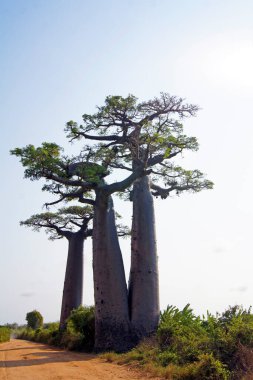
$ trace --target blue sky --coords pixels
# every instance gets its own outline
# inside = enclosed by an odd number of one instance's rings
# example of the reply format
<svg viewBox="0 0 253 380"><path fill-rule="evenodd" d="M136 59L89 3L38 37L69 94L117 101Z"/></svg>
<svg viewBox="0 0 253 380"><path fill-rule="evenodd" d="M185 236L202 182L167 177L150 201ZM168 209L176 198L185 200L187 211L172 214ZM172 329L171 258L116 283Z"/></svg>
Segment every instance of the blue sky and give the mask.
<svg viewBox="0 0 253 380"><path fill-rule="evenodd" d="M125 0L89 1L81 0L27 1L2 0L0 4L0 109L2 126L1 149L2 176L1 197L2 201L0 269L0 323L24 321L26 313L35 308L41 311L47 321L59 319L61 297L66 259L67 245L65 241L50 243L44 233L37 234L19 226L19 222L40 211L47 198L40 190L41 184L23 179L23 170L17 159L9 155L9 149L31 143L37 145L44 141L53 141L65 147L67 152L75 152L77 148L68 144L63 131L65 122L72 119L80 122L82 113L92 113L97 105L102 104L105 96L134 94L142 100L151 98L163 91L186 98L189 102L198 104L201 108L197 118L185 121L185 132L198 138L200 145L199 153L185 154L182 166L190 168L200 168L215 184L214 190L195 195L189 194L164 201L156 201L157 229L160 271L161 307L171 304L182 307L189 302L197 313L203 313L208 309L214 312L236 303L246 306L253 304L253 279L251 273L253 258L251 238L252 232L253 208L251 195L253 162L252 154L253 140L251 107L253 102L253 5L251 1L201 0ZM85 269L84 304L92 304L91 246L88 242L85 248ZM115 201L127 224L131 219L131 204ZM123 241L122 246L127 272L129 267L129 241Z"/></svg>

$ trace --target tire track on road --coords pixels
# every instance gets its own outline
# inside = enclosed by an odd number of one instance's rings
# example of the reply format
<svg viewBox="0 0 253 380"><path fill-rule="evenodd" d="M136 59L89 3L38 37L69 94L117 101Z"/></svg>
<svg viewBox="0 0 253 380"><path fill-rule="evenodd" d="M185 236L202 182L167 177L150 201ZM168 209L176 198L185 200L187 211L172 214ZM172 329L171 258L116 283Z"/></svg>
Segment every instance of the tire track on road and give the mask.
<svg viewBox="0 0 253 380"><path fill-rule="evenodd" d="M6 351L2 351L1 354L1 358L2 356L0 363L0 379L3 380L8 380L6 365Z"/></svg>
<svg viewBox="0 0 253 380"><path fill-rule="evenodd" d="M2 359L0 367L0 380L68 380L72 379L79 380L147 380L147 376L133 370L129 370L129 367L120 366L113 363L108 363L101 359L96 355L66 351L61 349L43 344L21 340L11 340L10 342L0 344L0 358Z"/></svg>

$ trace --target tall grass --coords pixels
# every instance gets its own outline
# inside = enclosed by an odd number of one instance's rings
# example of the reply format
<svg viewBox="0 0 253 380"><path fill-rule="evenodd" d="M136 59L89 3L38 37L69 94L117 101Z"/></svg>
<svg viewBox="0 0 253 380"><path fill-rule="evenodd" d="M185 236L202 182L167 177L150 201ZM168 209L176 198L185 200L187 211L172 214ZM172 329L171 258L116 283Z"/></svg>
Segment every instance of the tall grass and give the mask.
<svg viewBox="0 0 253 380"><path fill-rule="evenodd" d="M9 328L3 326L1 327L0 325L0 343L6 342L10 340L10 334L11 332Z"/></svg>

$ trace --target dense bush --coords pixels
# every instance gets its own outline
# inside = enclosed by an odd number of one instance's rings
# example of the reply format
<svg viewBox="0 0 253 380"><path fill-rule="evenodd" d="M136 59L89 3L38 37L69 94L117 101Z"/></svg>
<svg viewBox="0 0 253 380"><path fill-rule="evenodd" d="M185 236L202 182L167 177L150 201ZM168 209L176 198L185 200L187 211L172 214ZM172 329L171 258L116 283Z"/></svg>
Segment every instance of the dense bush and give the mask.
<svg viewBox="0 0 253 380"><path fill-rule="evenodd" d="M157 336L160 347L162 351L161 356L162 360L161 364L166 365L170 362L177 364L183 364L195 361L204 350L208 344L208 335L201 322L200 318L195 316L189 306L187 304L186 307L181 311L175 307L169 306L167 308L161 315L160 323L158 329ZM165 360L166 356L168 360Z"/></svg>
<svg viewBox="0 0 253 380"><path fill-rule="evenodd" d="M88 341L93 339L94 342L95 326L95 321L94 306L89 307L85 307L81 306L80 307L72 311L70 316L67 321L67 328L76 332L79 332L86 336Z"/></svg>
<svg viewBox="0 0 253 380"><path fill-rule="evenodd" d="M220 373L218 378L236 378L241 379L242 372L246 373L249 369L245 364L246 359L250 356L251 349L253 349L253 316L250 309L246 310L239 306L229 307L223 314L214 316L208 313L206 317L201 318L195 316L188 305L181 311L172 307L168 307L166 311L162 314L157 336L160 350L160 364L165 365L172 363L179 365L184 365L192 363L198 367L200 362L206 362L205 366L211 368L211 366ZM214 378L206 375L201 378Z"/></svg>
<svg viewBox="0 0 253 380"><path fill-rule="evenodd" d="M35 330L43 326L43 318L40 312L36 310L34 310L26 314L27 327L29 327Z"/></svg>
<svg viewBox="0 0 253 380"><path fill-rule="evenodd" d="M86 307L80 306L79 308L72 311L70 316L67 321L67 326L66 330L63 334L61 344L69 349L79 350L92 351L94 346L95 330L95 323L94 306Z"/></svg>
<svg viewBox="0 0 253 380"><path fill-rule="evenodd" d="M16 330L15 334L18 339L25 339L37 342L45 343L65 348L70 350L91 351L93 350L94 342L95 321L94 312L94 307L80 307L73 311L67 321L66 328L64 331L59 330L59 323L48 323L43 326L36 329L29 327Z"/></svg>
<svg viewBox="0 0 253 380"><path fill-rule="evenodd" d="M203 318L195 316L188 304L182 311L170 305L161 315L160 322L157 333L151 340L147 340L128 353L119 355L111 353L103 355L107 360L122 363L135 363L157 376L161 376L168 379L192 380L196 379L231 380L253 379L253 316L250 309L246 310L239 306L229 307L224 313L214 316L209 313Z"/></svg>
<svg viewBox="0 0 253 380"><path fill-rule="evenodd" d="M4 326L0 326L0 343L5 342L10 340L10 332L11 332L9 328Z"/></svg>

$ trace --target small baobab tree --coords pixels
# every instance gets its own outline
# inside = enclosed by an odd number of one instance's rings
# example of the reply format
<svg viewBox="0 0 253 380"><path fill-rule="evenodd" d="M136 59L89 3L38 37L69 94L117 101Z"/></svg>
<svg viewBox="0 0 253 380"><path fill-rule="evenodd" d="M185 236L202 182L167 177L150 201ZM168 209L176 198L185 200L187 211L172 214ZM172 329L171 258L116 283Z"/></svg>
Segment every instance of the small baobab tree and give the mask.
<svg viewBox="0 0 253 380"><path fill-rule="evenodd" d="M60 327L62 330L65 326L65 320L69 317L72 310L77 308L82 305L83 291L83 252L84 240L93 235L90 227L90 223L93 217L93 211L91 206L87 205L83 207L77 205L61 208L56 212L47 212L33 215L28 219L19 223L23 226L30 227L34 230L38 231L45 228L50 240L66 238L68 241L68 253L65 276L63 291L60 321Z"/></svg>

